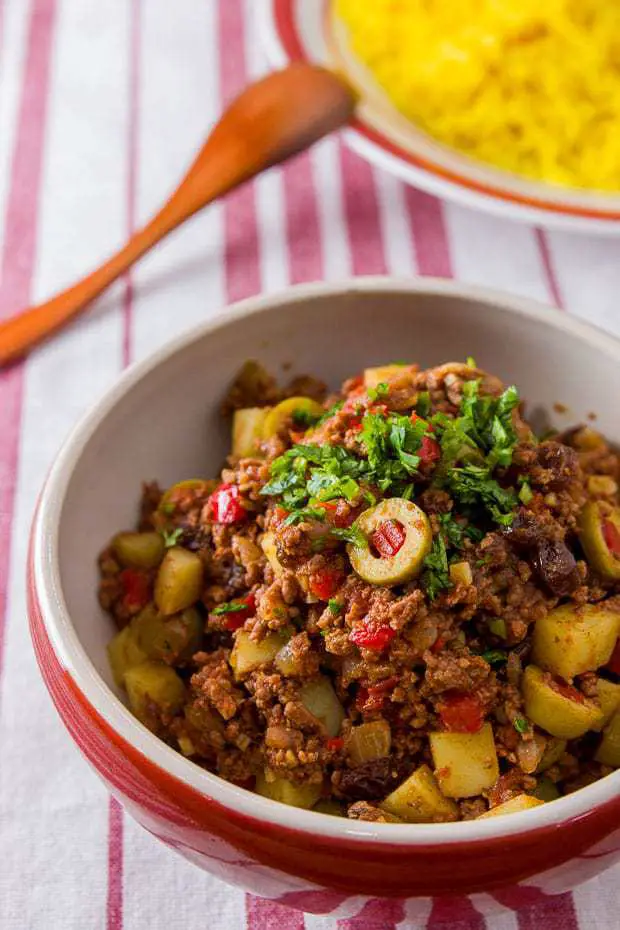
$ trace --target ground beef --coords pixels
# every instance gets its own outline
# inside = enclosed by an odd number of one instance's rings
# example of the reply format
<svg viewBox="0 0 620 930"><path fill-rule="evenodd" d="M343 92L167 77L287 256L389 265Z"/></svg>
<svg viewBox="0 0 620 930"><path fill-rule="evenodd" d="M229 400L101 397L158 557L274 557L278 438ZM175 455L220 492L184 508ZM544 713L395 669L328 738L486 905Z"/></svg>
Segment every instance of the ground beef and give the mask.
<svg viewBox="0 0 620 930"><path fill-rule="evenodd" d="M389 365L371 390L357 374L328 398L323 384L312 377L296 377L283 389L254 361L245 365L223 404L226 414L243 407L267 407L293 395L311 397L324 405L325 416L302 427L290 418L276 434L260 440L252 457L230 456L219 477L178 483L164 493L156 483L144 484L136 529L163 535L162 552L181 547L194 557L192 597L169 621L172 629L189 622L195 634L191 649L166 666L178 674L182 699L167 701L156 693L145 695L139 715L156 734L204 768L244 787L304 804L319 798L352 819L381 823L396 819L380 806L421 764L436 769L429 734L437 732L477 733L484 722L491 727L500 771L497 781L473 797L457 798L454 816L467 821L523 793L534 793L543 778L564 795L608 774L609 768L594 760L600 736L594 731L561 744L529 719L522 689L524 669L533 662L532 633L554 608L595 603L620 612L620 583L585 562L580 515L586 501L596 500L606 520L619 513L620 456L589 426L537 441L519 404L492 430L511 441L510 456L501 451L497 466L481 452L483 421L474 439L446 442L446 423L466 423L476 391L481 409L496 403L504 389L499 379L467 363L450 363L424 370L415 365ZM353 571L350 546L361 547L355 519L385 496L410 498L428 515L433 547L416 572L388 584L372 584ZM148 628L148 617L159 622L156 585L158 566L122 564L113 540L100 554L99 602L123 632L121 662L163 661L152 652L159 627ZM613 666L588 670L567 682L545 670L542 682L565 697L599 702L599 679L620 680ZM237 487L241 510L229 521L217 522L213 498L222 483ZM491 468L482 496L464 495L457 478L478 476ZM403 468L395 484L387 471L365 469L374 456L380 463L392 443L391 470ZM408 447L410 426L428 417L424 446ZM540 774L541 759L554 747L557 758ZM262 493L275 474L282 485L279 493ZM390 416L388 434L372 430Z"/></svg>

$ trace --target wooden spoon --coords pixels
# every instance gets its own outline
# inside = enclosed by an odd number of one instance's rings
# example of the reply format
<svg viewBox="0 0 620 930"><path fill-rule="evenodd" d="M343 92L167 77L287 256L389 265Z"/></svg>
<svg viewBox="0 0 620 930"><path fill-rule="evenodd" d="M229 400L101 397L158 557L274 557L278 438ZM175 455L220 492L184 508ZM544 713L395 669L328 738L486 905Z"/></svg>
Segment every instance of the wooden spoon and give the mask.
<svg viewBox="0 0 620 930"><path fill-rule="evenodd" d="M247 88L227 109L202 148L180 185L160 211L144 228L135 233L123 248L90 275L45 303L27 310L0 324L0 368L22 356L86 308L89 303L169 233L202 208L266 169L287 159L348 122L355 108L356 98L351 88L339 77L323 68L300 63L271 74Z"/></svg>

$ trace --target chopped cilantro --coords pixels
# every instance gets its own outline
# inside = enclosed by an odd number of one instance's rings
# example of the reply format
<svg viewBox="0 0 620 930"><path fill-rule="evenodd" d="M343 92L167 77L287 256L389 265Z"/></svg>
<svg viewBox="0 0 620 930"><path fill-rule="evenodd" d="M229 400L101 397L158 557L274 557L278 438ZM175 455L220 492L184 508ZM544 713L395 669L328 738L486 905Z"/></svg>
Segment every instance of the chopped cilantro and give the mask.
<svg viewBox="0 0 620 930"><path fill-rule="evenodd" d="M368 542L361 529L360 529L354 525L346 528L333 528L330 532L331 536L350 543L359 548L368 548Z"/></svg>
<svg viewBox="0 0 620 930"><path fill-rule="evenodd" d="M416 405L416 413L423 418L428 418L431 412L431 399L429 391L423 391L418 394Z"/></svg>
<svg viewBox="0 0 620 930"><path fill-rule="evenodd" d="M368 388L368 396L371 401L377 401L381 397L386 397L389 393L389 386L387 382L380 382L373 388Z"/></svg>
<svg viewBox="0 0 620 930"><path fill-rule="evenodd" d="M431 550L424 560L423 566L422 583L430 600L434 600L442 590L452 587L449 575L448 561L445 542L442 533L434 537Z"/></svg>
<svg viewBox="0 0 620 930"><path fill-rule="evenodd" d="M293 410L292 418L295 426L305 430L316 423L320 418L313 414L308 410L301 408Z"/></svg>
<svg viewBox="0 0 620 930"><path fill-rule="evenodd" d="M516 716L513 721L513 725L516 731L521 734L528 732L530 728L527 719L521 716Z"/></svg>
<svg viewBox="0 0 620 930"><path fill-rule="evenodd" d="M332 614L336 616L342 612L343 605L334 598L330 598L328 601L328 608Z"/></svg>
<svg viewBox="0 0 620 930"><path fill-rule="evenodd" d="M455 520L454 516L451 512L439 515L439 520L446 545L456 548L461 548L463 540L463 527Z"/></svg>
<svg viewBox="0 0 620 930"><path fill-rule="evenodd" d="M343 400L339 400L331 407L315 422L314 426L319 426L321 425L337 413L343 406L344 402Z"/></svg>
<svg viewBox="0 0 620 930"><path fill-rule="evenodd" d="M323 508L308 506L291 512L284 520L284 525L295 525L301 522L305 522L310 520L323 521L325 520L325 512Z"/></svg>
<svg viewBox="0 0 620 930"><path fill-rule="evenodd" d="M491 665L497 665L505 663L507 660L507 654L501 650L489 650L481 654L481 658Z"/></svg>
<svg viewBox="0 0 620 930"><path fill-rule="evenodd" d="M240 601L229 601L231 602L226 602L219 605L211 611L211 615L218 616L242 611L248 609L248 604Z"/></svg>
<svg viewBox="0 0 620 930"><path fill-rule="evenodd" d="M517 498L514 490L502 488L495 479L491 477L491 469L487 466L480 466L469 464L462 467L452 469L447 480L447 486L460 503L473 505L478 504L485 507L494 521L503 526L511 525L513 519Z"/></svg>
<svg viewBox="0 0 620 930"><path fill-rule="evenodd" d="M162 532L165 548L171 548L177 545L183 533L183 529L179 527L169 532L164 530Z"/></svg>

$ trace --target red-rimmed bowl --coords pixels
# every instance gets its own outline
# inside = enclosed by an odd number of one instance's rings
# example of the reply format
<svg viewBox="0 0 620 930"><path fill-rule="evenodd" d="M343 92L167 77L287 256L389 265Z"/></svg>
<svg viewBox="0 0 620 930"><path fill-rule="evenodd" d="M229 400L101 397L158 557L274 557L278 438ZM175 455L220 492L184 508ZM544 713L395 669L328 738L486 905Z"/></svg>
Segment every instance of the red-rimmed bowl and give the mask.
<svg viewBox="0 0 620 930"><path fill-rule="evenodd" d="M521 814L476 822L418 826L361 823L286 807L234 786L207 773L159 741L130 714L112 680L104 649L114 630L96 602L97 552L118 528L132 524L141 480L157 478L163 485L189 476L216 474L228 449L227 429L218 416L218 406L231 377L248 356L258 357L273 371L313 372L333 385L364 366L409 356L424 365L475 355L478 364L521 386L536 418L563 426L596 413L601 430L620 442L616 405L620 390L620 343L598 330L529 301L438 280L403 281L369 278L344 283L301 286L276 297L257 298L238 304L129 370L71 435L51 470L34 520L29 565L29 612L33 640L41 671L59 713L82 753L128 812L148 830L188 858L224 880L311 911L359 909L368 897L409 898L408 913L428 908L428 897L488 892L510 907L570 888L620 860L620 772L563 799Z"/></svg>
<svg viewBox="0 0 620 930"><path fill-rule="evenodd" d="M305 61L333 67L346 74L361 96L356 117L344 135L347 142L364 157L416 187L453 201L498 215L551 228L611 235L620 235L620 194L574 189L534 181L474 160L434 140L399 113L350 49L346 31L334 14L332 0L258 0L258 13L264 47L273 67L281 67L294 61Z"/></svg>

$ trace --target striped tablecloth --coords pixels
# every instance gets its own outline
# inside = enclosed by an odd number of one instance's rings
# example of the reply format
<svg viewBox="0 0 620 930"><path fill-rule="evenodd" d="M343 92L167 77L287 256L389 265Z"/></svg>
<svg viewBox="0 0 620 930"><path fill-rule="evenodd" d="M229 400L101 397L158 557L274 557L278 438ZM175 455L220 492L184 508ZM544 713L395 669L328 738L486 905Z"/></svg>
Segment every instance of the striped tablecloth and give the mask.
<svg viewBox="0 0 620 930"><path fill-rule="evenodd" d="M25 622L24 565L28 527L38 489L62 439L79 416L111 386L123 367L235 299L307 280L380 273L444 275L528 294L620 333L620 242L542 233L444 204L372 169L332 137L282 170L276 170L205 213L144 261L131 277L110 291L79 323L0 379L0 929L5 930L237 930L389 930L414 926L401 903L368 906L362 914L307 917L242 894L199 872L124 817L79 756L57 718L36 671ZM96 264L149 216L174 185L226 100L264 69L250 0L0 0L0 317L48 296ZM618 869L581 889L516 916L509 908L491 918L486 897L479 896L467 922L454 922L449 902L428 914L424 926L477 930L607 930L618 926Z"/></svg>

